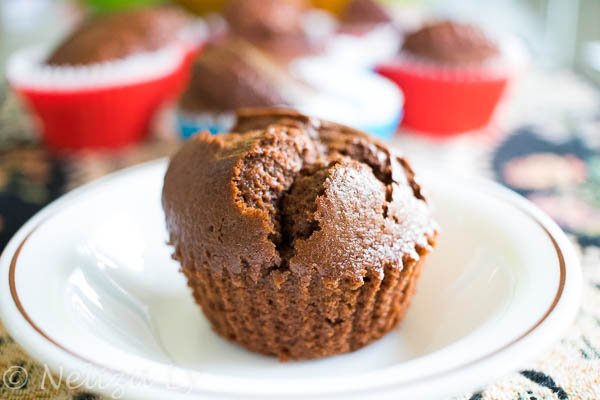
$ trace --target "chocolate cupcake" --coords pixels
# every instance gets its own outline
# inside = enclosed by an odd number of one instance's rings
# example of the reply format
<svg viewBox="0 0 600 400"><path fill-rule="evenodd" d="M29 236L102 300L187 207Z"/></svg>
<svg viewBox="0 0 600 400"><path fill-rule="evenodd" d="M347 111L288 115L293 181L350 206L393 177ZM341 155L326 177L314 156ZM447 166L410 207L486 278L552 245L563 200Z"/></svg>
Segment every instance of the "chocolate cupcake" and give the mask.
<svg viewBox="0 0 600 400"><path fill-rule="evenodd" d="M188 141L172 159L165 177L162 202L175 259L179 261L195 299L218 334L253 351L285 359L309 359L354 351L382 337L399 323L406 312L426 255L434 244L436 228L421 189L408 163L383 145L362 132L290 111L263 109L241 111L232 133L218 135L200 134Z"/></svg>
<svg viewBox="0 0 600 400"><path fill-rule="evenodd" d="M392 23L393 19L387 10L375 0L352 0L345 7L340 18L343 23L348 24L356 24L361 25L365 24L369 25L374 24L383 24Z"/></svg>
<svg viewBox="0 0 600 400"><path fill-rule="evenodd" d="M225 41L209 45L196 59L192 67L192 75L190 81L181 98L178 111L178 120L180 133L185 138L201 130L207 130L213 133L225 132L231 128L235 119L235 110L244 107L267 107L296 105L315 93L315 90L292 76L287 69L266 53L241 38L231 38Z"/></svg>
<svg viewBox="0 0 600 400"><path fill-rule="evenodd" d="M136 53L147 52L152 52L176 40L181 31L189 22L189 18L180 10L174 7L147 7L143 8L134 8L126 11L95 17L86 21L66 38L53 52L47 59L47 64L56 66L73 65L85 65L121 59Z"/></svg>
<svg viewBox="0 0 600 400"><path fill-rule="evenodd" d="M406 97L405 112L403 123L409 129L435 136L445 136L475 130L479 130L487 125L500 101L508 82L522 68L524 57L522 46L513 38L505 36L495 36L474 25L443 20L425 23L422 27L406 36L401 51L397 56L378 65L377 71L394 81L403 91Z"/></svg>
<svg viewBox="0 0 600 400"><path fill-rule="evenodd" d="M275 55L286 58L302 56L317 52L323 49L322 37L315 37L307 25L307 17L311 9L307 7L305 2L298 0L231 0L225 10L224 15L229 27L230 32Z"/></svg>
<svg viewBox="0 0 600 400"><path fill-rule="evenodd" d="M86 148L113 148L125 146L140 140L149 132L152 119L161 106L178 95L186 82L192 55L198 50L206 34L205 24L190 18L174 7L141 7L92 18L86 21L52 51L36 45L19 51L10 58L7 64L7 78L14 90L21 95L28 105L37 115L45 145L59 151Z"/></svg>
<svg viewBox="0 0 600 400"><path fill-rule="evenodd" d="M406 36L402 50L411 55L431 62L457 66L465 66L481 64L499 55L499 48L480 28L469 24L461 24L445 20L426 24L418 30Z"/></svg>
<svg viewBox="0 0 600 400"><path fill-rule="evenodd" d="M181 104L184 109L192 111L213 110L234 110L240 107L260 107L278 105L285 105L286 102L273 83L267 76L268 60L246 56L253 50L239 41L221 45L208 47L202 55L195 60L191 82L182 96Z"/></svg>
<svg viewBox="0 0 600 400"><path fill-rule="evenodd" d="M193 66L191 79L180 100L177 112L178 129L182 138L187 138L200 131L206 130L212 133L228 132L235 122L235 109L248 107L288 107L329 120L335 120L385 138L393 135L401 118L402 94L393 84L371 72L340 70L337 64L312 60L297 60L292 67L239 37L231 37L226 40L209 45L196 59ZM375 105L370 99L375 97L381 100Z"/></svg>

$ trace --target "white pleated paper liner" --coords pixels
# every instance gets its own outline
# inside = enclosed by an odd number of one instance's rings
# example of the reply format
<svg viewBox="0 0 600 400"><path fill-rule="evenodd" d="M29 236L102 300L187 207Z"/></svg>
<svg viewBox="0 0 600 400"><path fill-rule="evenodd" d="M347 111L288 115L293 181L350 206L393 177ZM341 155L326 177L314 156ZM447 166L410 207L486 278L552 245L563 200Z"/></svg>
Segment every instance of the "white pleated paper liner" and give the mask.
<svg viewBox="0 0 600 400"><path fill-rule="evenodd" d="M393 57L398 53L402 40L400 32L391 24L379 24L374 26L366 32L361 34L339 33L333 37L328 45L327 50L323 55L319 56L339 65L343 68L366 69L372 69L380 62L387 60Z"/></svg>
<svg viewBox="0 0 600 400"><path fill-rule="evenodd" d="M206 40L207 30L205 23L199 20L181 29L177 38L173 42L154 51L140 52L119 59L86 65L49 65L45 62L51 50L48 46L38 45L27 47L16 52L9 57L6 68L6 76L9 83L14 87L44 91L67 91L97 89L115 86L122 86L155 80L168 75L172 73L181 66L187 56L201 45Z"/></svg>
<svg viewBox="0 0 600 400"><path fill-rule="evenodd" d="M395 133L403 115L404 98L402 91L393 83L369 70L343 68L338 64L322 59L305 59L296 61L291 67L292 71L313 87L317 88L320 95L310 101L298 106L301 111L319 118L336 122L358 129L385 139L391 138Z"/></svg>
<svg viewBox="0 0 600 400"><path fill-rule="evenodd" d="M158 79L172 73L181 66L187 54L188 47L176 43L165 47L153 52L138 53L122 59L89 65L73 66L55 66L44 64L49 52L47 47L37 46L29 47L16 52L8 60L6 71L7 80L13 87L31 89L42 91L70 91L96 89L117 86L124 86Z"/></svg>
<svg viewBox="0 0 600 400"><path fill-rule="evenodd" d="M483 79L487 79L510 78L521 74L526 70L530 63L530 57L527 50L521 41L513 35L507 34L501 35L487 32L487 36L491 38L498 48L499 54L481 63L473 65L460 65L446 64L430 60L413 55L405 51L401 51L390 61L398 65L404 64L420 74L425 75L431 74L435 75L436 79L440 79L452 81L457 80L469 81Z"/></svg>

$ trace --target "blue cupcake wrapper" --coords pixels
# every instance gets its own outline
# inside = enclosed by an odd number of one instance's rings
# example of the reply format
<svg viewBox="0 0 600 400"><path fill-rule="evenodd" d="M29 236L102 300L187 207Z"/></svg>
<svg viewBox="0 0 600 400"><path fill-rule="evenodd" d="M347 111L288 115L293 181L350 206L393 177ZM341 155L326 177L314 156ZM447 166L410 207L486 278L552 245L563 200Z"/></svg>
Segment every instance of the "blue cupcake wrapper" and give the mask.
<svg viewBox="0 0 600 400"><path fill-rule="evenodd" d="M201 131L208 131L212 134L227 132L232 128L232 120L228 122L228 118L218 117L209 117L205 114L193 115L185 115L178 113L177 117L178 131L181 138L186 139L190 137L194 134ZM353 128L366 132L381 139L386 140L393 138L401 122L403 115L403 110L401 110L392 118L379 124L359 125L353 127Z"/></svg>
<svg viewBox="0 0 600 400"><path fill-rule="evenodd" d="M229 131L231 129L233 120L234 119L233 114L214 115L210 114L184 114L178 111L176 118L178 127L178 131L181 138L187 139L196 133L203 131L208 131L212 134L215 134Z"/></svg>
<svg viewBox="0 0 600 400"><path fill-rule="evenodd" d="M368 133L380 139L389 140L393 138L396 133L401 122L404 114L403 110L399 110L401 111L391 120L383 124L358 127L356 128Z"/></svg>

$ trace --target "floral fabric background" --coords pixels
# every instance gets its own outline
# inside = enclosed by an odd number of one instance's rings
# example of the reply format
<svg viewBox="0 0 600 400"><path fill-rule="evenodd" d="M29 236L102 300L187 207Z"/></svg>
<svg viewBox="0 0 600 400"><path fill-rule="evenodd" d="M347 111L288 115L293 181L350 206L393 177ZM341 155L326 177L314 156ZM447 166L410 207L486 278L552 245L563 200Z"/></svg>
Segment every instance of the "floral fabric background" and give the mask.
<svg viewBox="0 0 600 400"><path fill-rule="evenodd" d="M569 73L537 77L519 84L515 91L511 108L502 110L497 120L485 131L462 136L451 141L438 142L399 135L392 143L401 148L417 165L437 163L436 167L449 168L458 172L492 177L531 200L553 217L570 235L581 257L585 280L583 304L574 326L568 328L566 336L538 360L511 375L476 392L453 398L462 400L493 399L503 400L582 399L587 400L600 399L600 102L596 91ZM89 153L66 157L48 154L38 142L34 130L14 97L5 95L0 100L0 250L4 247L16 230L34 213L61 194L94 178L135 163L170 154L178 145L166 134L158 133L141 145L111 154ZM6 332L0 322L0 374L11 378L0 383L0 399L59 399L88 400L102 398L85 390L71 391L63 386L47 391L39 390L44 368L25 353ZM5 374L13 366L21 366L29 372L27 378L17 374Z"/></svg>

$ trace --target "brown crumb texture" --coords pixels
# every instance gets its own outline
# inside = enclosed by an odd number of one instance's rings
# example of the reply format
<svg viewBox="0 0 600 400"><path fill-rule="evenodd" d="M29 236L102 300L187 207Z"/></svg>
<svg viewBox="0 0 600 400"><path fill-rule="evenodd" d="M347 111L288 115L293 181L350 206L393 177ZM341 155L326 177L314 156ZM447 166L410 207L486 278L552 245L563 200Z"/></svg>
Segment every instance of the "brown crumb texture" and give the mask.
<svg viewBox="0 0 600 400"><path fill-rule="evenodd" d="M202 134L188 141L172 159L165 177L163 202L170 239L175 248L174 258L179 260L195 299L218 334L253 351L286 359L308 359L354 351L385 335L401 321L414 292L423 261L435 242L436 227L412 170L406 161L366 134L339 125L317 120L291 111L262 109L241 111L234 133L213 136Z"/></svg>
<svg viewBox="0 0 600 400"><path fill-rule="evenodd" d="M310 237L314 231L319 229L318 221L316 220L317 202L317 198L323 194L325 182L329 175L331 169L324 167L313 168L302 171L301 175L296 179L288 194L284 197L282 207L282 214L285 219L284 232L289 241L293 241L296 239L306 239Z"/></svg>
<svg viewBox="0 0 600 400"><path fill-rule="evenodd" d="M272 126L263 131L257 131L260 138L238 163L235 168L233 181L237 189L237 203L242 210L247 207L265 211L270 217L273 225L272 234L276 243L281 240L280 214L278 209L283 195L290 187L299 173L306 158L310 158L314 151L311 147L312 143L305 133L301 130L279 126Z"/></svg>

